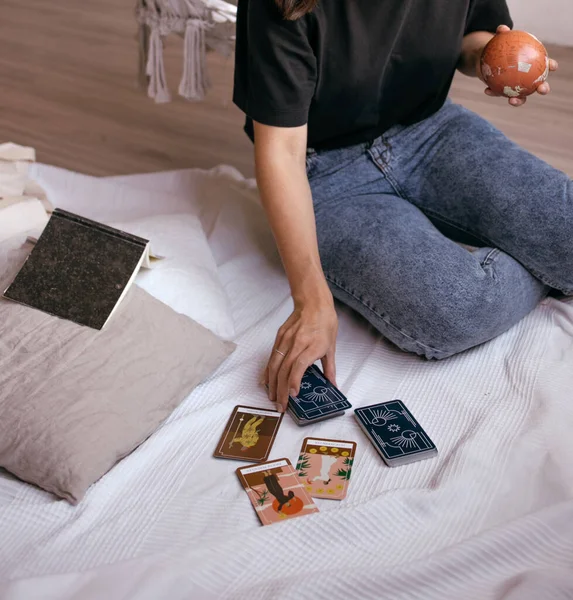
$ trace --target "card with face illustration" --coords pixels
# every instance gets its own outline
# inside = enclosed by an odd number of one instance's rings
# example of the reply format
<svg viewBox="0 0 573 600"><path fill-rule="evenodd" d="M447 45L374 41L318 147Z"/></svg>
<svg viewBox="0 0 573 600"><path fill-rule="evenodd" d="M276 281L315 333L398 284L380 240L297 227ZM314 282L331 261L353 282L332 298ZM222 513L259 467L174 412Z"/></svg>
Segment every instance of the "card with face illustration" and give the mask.
<svg viewBox="0 0 573 600"><path fill-rule="evenodd" d="M330 440L311 438L306 438L303 442L296 468L298 477L312 497L338 500L342 500L346 497L353 466L356 449L356 443L352 441Z"/></svg>
<svg viewBox="0 0 573 600"><path fill-rule="evenodd" d="M255 510L263 526L318 512L318 508L298 478L295 470L289 460L285 458L250 467L241 467L236 471L240 481L248 495Z"/></svg>
<svg viewBox="0 0 573 600"><path fill-rule="evenodd" d="M236 406L233 411L227 423L214 455L215 457L253 462L261 462L267 460L284 415L276 411L260 409L246 406Z"/></svg>

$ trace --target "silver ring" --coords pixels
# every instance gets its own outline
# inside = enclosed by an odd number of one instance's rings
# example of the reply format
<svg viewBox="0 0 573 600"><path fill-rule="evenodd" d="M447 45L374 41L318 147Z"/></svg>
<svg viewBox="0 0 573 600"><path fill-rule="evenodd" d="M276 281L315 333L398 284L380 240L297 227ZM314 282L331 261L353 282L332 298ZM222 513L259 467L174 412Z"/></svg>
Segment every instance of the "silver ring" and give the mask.
<svg viewBox="0 0 573 600"><path fill-rule="evenodd" d="M283 356L284 357L286 357L286 354L277 349L274 351L276 352Z"/></svg>

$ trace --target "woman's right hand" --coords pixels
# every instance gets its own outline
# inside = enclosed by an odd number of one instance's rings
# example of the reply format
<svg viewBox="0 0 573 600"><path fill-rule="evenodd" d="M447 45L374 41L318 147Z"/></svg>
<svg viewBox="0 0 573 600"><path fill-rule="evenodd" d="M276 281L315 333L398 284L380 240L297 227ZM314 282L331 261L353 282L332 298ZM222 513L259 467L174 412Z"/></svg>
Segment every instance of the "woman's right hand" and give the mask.
<svg viewBox="0 0 573 600"><path fill-rule="evenodd" d="M294 396L298 395L302 378L306 369L321 358L324 376L336 387L335 347L338 328L338 321L332 296L327 287L320 297L314 297L311 302L295 303L295 310L279 330L265 372L265 380L271 401L276 402L278 411L282 412L286 410L289 395Z"/></svg>

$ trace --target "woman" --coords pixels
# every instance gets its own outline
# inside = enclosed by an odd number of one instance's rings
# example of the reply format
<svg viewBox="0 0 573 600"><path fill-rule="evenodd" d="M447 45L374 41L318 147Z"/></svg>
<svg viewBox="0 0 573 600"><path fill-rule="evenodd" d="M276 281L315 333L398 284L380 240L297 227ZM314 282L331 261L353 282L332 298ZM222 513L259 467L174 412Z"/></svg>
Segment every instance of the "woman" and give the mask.
<svg viewBox="0 0 573 600"><path fill-rule="evenodd" d="M518 147L480 117L446 100L456 68L468 76L477 76L480 53L501 24L513 26L505 0L239 0L234 102L247 114L247 131L255 142L256 173L262 199L286 270L295 310L278 332L265 375L270 397L284 411L289 393L297 394L305 368L320 358L327 378L335 383L335 354L337 319L332 296L352 307L401 349L431 358L444 358L495 338L523 318L553 289L573 294L573 185L568 177ZM466 242L479 248L472 253L455 242ZM508 103L517 107L526 101L514 97ZM537 89L543 95L550 91L546 82Z"/></svg>

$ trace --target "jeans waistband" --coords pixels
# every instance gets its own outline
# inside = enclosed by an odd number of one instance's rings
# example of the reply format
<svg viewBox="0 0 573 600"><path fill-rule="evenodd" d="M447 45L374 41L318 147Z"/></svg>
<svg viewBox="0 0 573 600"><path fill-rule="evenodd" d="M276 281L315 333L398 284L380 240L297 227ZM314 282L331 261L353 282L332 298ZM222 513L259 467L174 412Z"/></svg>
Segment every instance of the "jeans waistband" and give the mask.
<svg viewBox="0 0 573 600"><path fill-rule="evenodd" d="M346 146L338 148L331 148L322 150L309 147L306 152L308 158L319 154L335 152L354 153L360 154L369 149L376 143L376 139L374 140L350 146Z"/></svg>
<svg viewBox="0 0 573 600"><path fill-rule="evenodd" d="M419 127L434 121L447 119L450 110L454 105L450 99L447 99L443 106L438 112L423 120L412 125L403 125L397 124L392 126L382 134L371 140L356 145L326 150L317 150L311 147L306 150L309 157L323 152L338 151L352 152L355 148L358 152L365 152L384 140L390 140L406 130L415 127Z"/></svg>

